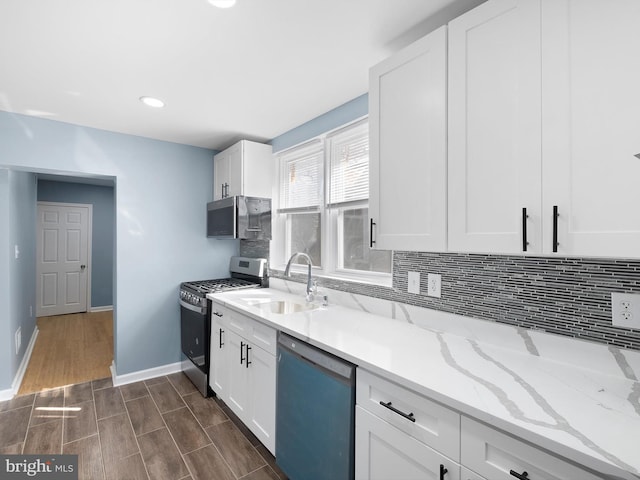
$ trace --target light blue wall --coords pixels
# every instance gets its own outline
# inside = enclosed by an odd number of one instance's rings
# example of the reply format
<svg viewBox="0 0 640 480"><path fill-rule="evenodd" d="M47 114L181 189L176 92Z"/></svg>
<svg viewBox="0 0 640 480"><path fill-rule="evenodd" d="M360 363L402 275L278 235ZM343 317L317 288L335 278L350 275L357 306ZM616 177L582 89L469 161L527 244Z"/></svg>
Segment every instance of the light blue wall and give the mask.
<svg viewBox="0 0 640 480"><path fill-rule="evenodd" d="M364 94L338 107L276 137L269 142L272 145L274 153L298 144L341 126L363 116L368 115L368 94Z"/></svg>
<svg viewBox="0 0 640 480"><path fill-rule="evenodd" d="M36 197L35 174L5 170L0 170L0 226L0 245L6 254L0 262L1 277L0 282L0 335L4 340L0 357L0 382L0 390L10 388L21 361L25 354L26 348L35 328L35 245ZM17 328L21 328L22 339L20 348L16 354L14 339ZM15 250L17 245L19 253L16 259Z"/></svg>
<svg viewBox="0 0 640 480"><path fill-rule="evenodd" d="M114 188L106 186L45 180L38 180L37 197L38 201L91 204L93 207L91 263L91 307L113 306L113 276L115 225L114 204Z"/></svg>
<svg viewBox="0 0 640 480"><path fill-rule="evenodd" d="M180 281L227 276L229 257L238 253L238 242L209 239L205 235L206 203L212 200L213 161L210 150L87 128L39 118L0 112L0 160L2 164L40 172L70 174L99 175L116 178L116 289L114 293L115 313L115 364L119 375L180 361L178 289ZM0 370L8 368L1 363Z"/></svg>
<svg viewBox="0 0 640 480"><path fill-rule="evenodd" d="M0 169L0 390L6 389L10 387L15 373L12 366L12 349L11 326L9 322L9 210L9 171L5 169Z"/></svg>

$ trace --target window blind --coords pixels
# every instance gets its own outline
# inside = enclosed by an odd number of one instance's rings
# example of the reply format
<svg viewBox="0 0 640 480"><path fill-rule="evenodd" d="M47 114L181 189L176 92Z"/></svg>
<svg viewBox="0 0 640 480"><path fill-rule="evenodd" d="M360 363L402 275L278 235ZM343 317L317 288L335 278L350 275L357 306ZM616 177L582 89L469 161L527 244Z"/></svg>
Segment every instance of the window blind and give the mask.
<svg viewBox="0 0 640 480"><path fill-rule="evenodd" d="M321 201L323 153L322 143L318 141L302 146L284 154L280 158L281 165L280 184L280 210L308 209L312 207L319 208Z"/></svg>
<svg viewBox="0 0 640 480"><path fill-rule="evenodd" d="M369 153L368 122L363 122L336 133L329 138L330 146L330 185L329 204L334 205L355 201L368 199L369 193Z"/></svg>

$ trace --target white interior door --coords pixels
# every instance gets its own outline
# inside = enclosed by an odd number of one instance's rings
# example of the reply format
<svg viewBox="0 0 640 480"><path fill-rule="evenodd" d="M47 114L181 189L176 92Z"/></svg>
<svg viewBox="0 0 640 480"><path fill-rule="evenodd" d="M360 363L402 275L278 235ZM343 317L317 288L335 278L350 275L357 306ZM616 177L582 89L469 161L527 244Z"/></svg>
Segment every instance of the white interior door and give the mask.
<svg viewBox="0 0 640 480"><path fill-rule="evenodd" d="M38 202L37 251L37 305L36 312L37 316L57 315L87 311L89 275L90 226L92 209L91 205Z"/></svg>

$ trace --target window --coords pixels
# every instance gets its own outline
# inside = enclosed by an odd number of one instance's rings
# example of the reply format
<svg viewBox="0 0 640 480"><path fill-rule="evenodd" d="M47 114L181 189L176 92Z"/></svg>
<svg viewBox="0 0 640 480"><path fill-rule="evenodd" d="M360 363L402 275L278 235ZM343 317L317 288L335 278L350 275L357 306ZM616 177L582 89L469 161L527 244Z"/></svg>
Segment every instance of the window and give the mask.
<svg viewBox="0 0 640 480"><path fill-rule="evenodd" d="M295 252L306 252L311 258L314 266L321 274L384 283L390 281L391 263L391 252L369 249L369 228L368 205L369 187L368 124L365 119L282 153L278 157L280 172L280 190L277 222L279 234L275 235L275 250L279 252L283 263ZM300 258L299 263L304 264L304 260Z"/></svg>

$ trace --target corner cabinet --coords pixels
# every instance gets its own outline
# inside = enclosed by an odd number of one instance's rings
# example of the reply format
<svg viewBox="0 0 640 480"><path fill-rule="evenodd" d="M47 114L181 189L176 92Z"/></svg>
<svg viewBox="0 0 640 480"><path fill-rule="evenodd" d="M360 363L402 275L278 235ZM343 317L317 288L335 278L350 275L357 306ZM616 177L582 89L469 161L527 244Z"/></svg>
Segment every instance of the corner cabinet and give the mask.
<svg viewBox="0 0 640 480"><path fill-rule="evenodd" d="M229 309L214 301L212 307L210 386L216 394L243 422L256 436L273 455L275 451L276 347L277 331L234 310Z"/></svg>
<svg viewBox="0 0 640 480"><path fill-rule="evenodd" d="M446 27L442 27L371 68L369 100L370 154L370 180L369 205L372 247L388 250L444 251L446 247Z"/></svg>
<svg viewBox="0 0 640 480"><path fill-rule="evenodd" d="M242 140L214 156L214 201L231 196L241 195L271 198L275 171L271 146L246 140Z"/></svg>

